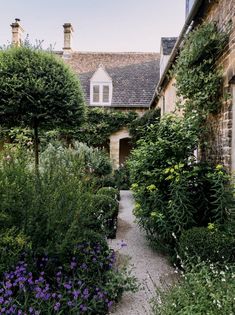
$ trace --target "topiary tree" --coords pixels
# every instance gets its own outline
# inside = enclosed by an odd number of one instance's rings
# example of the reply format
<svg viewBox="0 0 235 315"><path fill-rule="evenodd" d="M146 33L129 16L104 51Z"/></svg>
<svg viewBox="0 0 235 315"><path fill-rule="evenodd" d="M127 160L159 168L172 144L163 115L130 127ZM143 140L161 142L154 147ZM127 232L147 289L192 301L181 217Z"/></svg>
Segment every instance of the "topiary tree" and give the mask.
<svg viewBox="0 0 235 315"><path fill-rule="evenodd" d="M39 128L48 129L53 129L57 127L67 128L73 126L78 126L83 122L85 109L83 96L78 79L62 61L52 53L40 50L28 46L12 47L0 51L0 125L10 127L20 126L33 128L34 132L35 164L37 169L39 162L39 141L38 132Z"/></svg>

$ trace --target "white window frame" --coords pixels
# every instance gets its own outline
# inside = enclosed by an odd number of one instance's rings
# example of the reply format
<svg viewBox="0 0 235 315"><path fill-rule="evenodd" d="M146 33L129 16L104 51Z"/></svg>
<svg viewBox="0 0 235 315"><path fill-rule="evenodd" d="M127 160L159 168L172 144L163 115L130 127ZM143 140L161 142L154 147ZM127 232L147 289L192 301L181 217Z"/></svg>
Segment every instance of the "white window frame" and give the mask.
<svg viewBox="0 0 235 315"><path fill-rule="evenodd" d="M111 82L91 82L90 85L90 103L91 105L104 106L110 106L112 101L112 97L113 87ZM103 88L104 86L108 86L109 88L109 101L107 102L103 102ZM95 86L99 86L99 102L94 102L93 97L93 87Z"/></svg>

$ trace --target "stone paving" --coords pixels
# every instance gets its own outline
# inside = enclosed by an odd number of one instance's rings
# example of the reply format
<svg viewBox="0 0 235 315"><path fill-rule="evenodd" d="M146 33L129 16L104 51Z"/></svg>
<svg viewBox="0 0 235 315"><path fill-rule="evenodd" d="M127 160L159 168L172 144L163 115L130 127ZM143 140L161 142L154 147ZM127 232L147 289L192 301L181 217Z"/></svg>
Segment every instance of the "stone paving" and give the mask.
<svg viewBox="0 0 235 315"><path fill-rule="evenodd" d="M135 221L135 218L132 213L134 205L134 201L130 191L121 191L120 211L119 212L118 227L117 238L109 242L111 248L115 250L119 250L121 260L125 260L125 258L130 258L129 262L130 266L133 266L133 274L138 280L140 284L140 290L136 293L128 293L124 294L122 299L115 308L111 312L111 314L118 315L142 315L151 314L151 306L150 301L156 294L156 288L161 287L165 284L171 282L172 278L174 278L174 271L165 257L150 248L146 239L143 231L141 231ZM127 246L122 246L122 244L127 244Z"/></svg>

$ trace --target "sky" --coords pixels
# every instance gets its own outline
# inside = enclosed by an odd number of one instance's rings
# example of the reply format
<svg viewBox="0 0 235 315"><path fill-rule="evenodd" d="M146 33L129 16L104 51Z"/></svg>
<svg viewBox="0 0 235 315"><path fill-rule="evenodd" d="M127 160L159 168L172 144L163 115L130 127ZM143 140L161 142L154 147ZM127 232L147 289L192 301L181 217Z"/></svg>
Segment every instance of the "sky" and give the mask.
<svg viewBox="0 0 235 315"><path fill-rule="evenodd" d="M74 29L73 42L72 46L74 50L83 51L132 52L130 51L143 52L159 52L160 48L160 38L178 36L183 26L185 18L185 0L0 0L0 46L11 42L11 31L10 24L17 18L21 19L21 25L25 31L23 37L29 35L30 42L35 43L35 40L43 40L44 49L50 46L57 50L61 50L63 46L63 24L68 22L72 23Z"/></svg>

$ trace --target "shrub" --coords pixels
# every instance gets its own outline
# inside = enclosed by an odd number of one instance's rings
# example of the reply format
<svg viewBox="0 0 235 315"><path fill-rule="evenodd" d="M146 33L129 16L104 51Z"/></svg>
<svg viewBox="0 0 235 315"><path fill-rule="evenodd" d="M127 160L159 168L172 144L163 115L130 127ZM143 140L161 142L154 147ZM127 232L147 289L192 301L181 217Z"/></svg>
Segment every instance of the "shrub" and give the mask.
<svg viewBox="0 0 235 315"><path fill-rule="evenodd" d="M87 205L83 212L80 213L80 218L82 225L86 228L91 229L100 233L104 233L107 237L111 238L115 237L116 233L117 225L118 205L118 201L106 195L97 194L99 195L95 195L89 196L87 201Z"/></svg>
<svg viewBox="0 0 235 315"><path fill-rule="evenodd" d="M128 168L125 163L125 165L120 167L119 169L115 170L114 174L114 178L115 182L116 185L119 190L129 190L131 186L130 177L129 169Z"/></svg>
<svg viewBox="0 0 235 315"><path fill-rule="evenodd" d="M109 196L114 199L119 200L120 198L120 194L118 190L119 189L116 189L112 187L104 187L100 188L97 192L98 195L105 195Z"/></svg>
<svg viewBox="0 0 235 315"><path fill-rule="evenodd" d="M0 248L1 252L0 263L0 271L5 271L0 276L0 314L95 314L107 314L112 303L118 300L124 290L132 290L136 287L132 277L115 265L115 254L108 247L106 237L113 233L114 226L111 221L117 216L118 208L118 201L104 195L93 195L97 189L94 184L95 173L90 171L88 166L89 156L94 151L81 146L79 150L50 145L42 155L42 161L36 179L30 155L26 155L15 147L9 152L3 152L0 162L0 189L1 193L0 214Z"/></svg>
<svg viewBox="0 0 235 315"><path fill-rule="evenodd" d="M35 175L29 160L22 154L16 154L10 151L8 156L4 151L2 162L0 169L0 187L1 191L0 218L0 222L2 229L14 227L15 226L31 239L34 251L55 252L61 249L61 244L65 243L69 230L74 236L74 243L79 235L80 225L78 220L79 214L83 212L84 204L84 199L87 195L92 195L94 182L93 181L96 175L89 170L90 157L94 151L86 146L84 148L78 147L74 150L58 146L49 145L46 151L41 156L40 175L35 181ZM95 157L100 153L96 150Z"/></svg>
<svg viewBox="0 0 235 315"><path fill-rule="evenodd" d="M220 264L235 262L235 239L234 235L230 235L225 232L218 229L212 223L207 227L195 227L189 230L183 232L180 237L178 245L179 251L179 255L182 260L184 265L189 265L196 264L198 260L201 261L208 261L214 263L222 263Z"/></svg>
<svg viewBox="0 0 235 315"><path fill-rule="evenodd" d="M195 226L205 226L209 223L223 224L228 220L233 202L233 197L229 182L229 177L222 165L213 166L206 163L197 163L192 155L192 153L197 143L197 130L192 127L192 118L187 118L177 117L173 115L167 115L162 118L159 124L151 127L146 135L146 139L138 142L137 148L132 151L131 157L128 163L133 184L132 186L136 202L135 214L140 225L146 230L148 238L154 246L170 253L174 256L174 249L177 241L183 230L189 229Z"/></svg>
<svg viewBox="0 0 235 315"><path fill-rule="evenodd" d="M35 161L38 165L38 128L50 129L52 127L62 127L67 128L73 126L80 126L84 120L85 104L81 88L78 80L76 76L64 62L51 53L36 49L28 45L24 45L20 47L11 47L0 50L0 73L1 71L0 83L2 87L0 91L0 124L9 127L17 127L24 126L34 129L35 155Z"/></svg>
<svg viewBox="0 0 235 315"><path fill-rule="evenodd" d="M110 187L117 188L116 182L114 177L113 174L109 174L111 175L101 176L103 177L97 177L95 178L95 182L94 184L97 189L99 188L106 187Z"/></svg>
<svg viewBox="0 0 235 315"><path fill-rule="evenodd" d="M31 248L31 244L29 238L25 236L22 232L18 232L16 228L12 228L6 230L0 234L0 253L1 251L0 260L0 275L4 272L9 270L14 266L15 266L20 259L23 252L28 252Z"/></svg>
<svg viewBox="0 0 235 315"><path fill-rule="evenodd" d="M200 264L197 268L186 274L181 282L175 285L170 289L164 292L160 292L160 294L154 303L153 311L155 315L171 315L206 314L211 315L234 314L235 310L234 297L235 288L234 273L234 265L223 270L217 268L212 264L208 266L204 264Z"/></svg>
<svg viewBox="0 0 235 315"><path fill-rule="evenodd" d="M142 138L144 138L149 127L159 122L160 118L160 109L158 108L156 109L152 109L147 111L144 115L133 120L129 123L129 131L132 137L132 141L135 145L136 143L136 142Z"/></svg>
<svg viewBox="0 0 235 315"><path fill-rule="evenodd" d="M63 264L47 256L39 258L34 261L32 266L28 266L24 261L20 261L16 267L9 272L4 274L3 280L0 285L0 312L3 314L21 314L25 313L34 314L92 314L96 315L101 314L107 314L109 309L115 301L117 301L123 290L135 290L135 284L134 279L115 267L115 255L113 251L107 249L107 245L103 246L97 242L88 241L77 244L72 256ZM55 269L50 269L52 264Z"/></svg>

